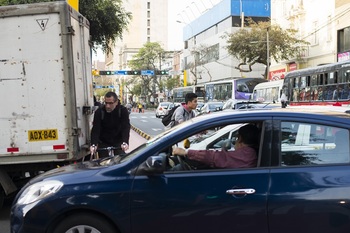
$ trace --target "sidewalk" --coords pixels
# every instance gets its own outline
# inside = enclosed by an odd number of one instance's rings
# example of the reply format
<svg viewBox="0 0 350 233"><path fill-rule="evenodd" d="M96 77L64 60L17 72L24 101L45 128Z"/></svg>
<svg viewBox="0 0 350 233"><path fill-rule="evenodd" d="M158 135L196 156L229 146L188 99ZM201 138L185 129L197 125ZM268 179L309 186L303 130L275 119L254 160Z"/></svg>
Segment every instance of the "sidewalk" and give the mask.
<svg viewBox="0 0 350 233"><path fill-rule="evenodd" d="M132 129L130 131L129 146L129 150L125 151L128 152L129 152L136 148L140 145L147 141L148 140L137 133L137 132Z"/></svg>

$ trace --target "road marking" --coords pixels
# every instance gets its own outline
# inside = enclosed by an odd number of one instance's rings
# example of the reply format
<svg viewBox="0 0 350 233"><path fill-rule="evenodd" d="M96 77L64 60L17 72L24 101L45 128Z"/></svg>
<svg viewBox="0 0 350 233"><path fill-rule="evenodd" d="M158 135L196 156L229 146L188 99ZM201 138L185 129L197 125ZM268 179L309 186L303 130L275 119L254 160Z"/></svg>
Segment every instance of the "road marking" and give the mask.
<svg viewBox="0 0 350 233"><path fill-rule="evenodd" d="M156 128L152 128L153 131L162 131L164 129Z"/></svg>

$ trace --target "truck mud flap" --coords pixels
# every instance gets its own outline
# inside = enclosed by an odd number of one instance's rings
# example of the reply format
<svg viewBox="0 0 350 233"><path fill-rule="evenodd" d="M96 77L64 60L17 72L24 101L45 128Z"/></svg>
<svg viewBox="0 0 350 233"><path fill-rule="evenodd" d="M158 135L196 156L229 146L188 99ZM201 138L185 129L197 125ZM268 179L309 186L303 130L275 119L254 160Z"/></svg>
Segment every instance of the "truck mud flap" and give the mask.
<svg viewBox="0 0 350 233"><path fill-rule="evenodd" d="M0 169L0 183L6 195L8 195L16 191L17 189L16 185L13 182L6 172Z"/></svg>

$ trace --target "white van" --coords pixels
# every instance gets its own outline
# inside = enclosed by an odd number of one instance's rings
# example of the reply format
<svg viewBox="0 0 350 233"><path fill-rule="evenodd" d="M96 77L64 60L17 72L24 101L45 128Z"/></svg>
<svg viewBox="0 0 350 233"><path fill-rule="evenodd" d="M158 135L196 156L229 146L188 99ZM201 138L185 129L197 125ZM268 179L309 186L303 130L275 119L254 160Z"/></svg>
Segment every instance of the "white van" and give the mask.
<svg viewBox="0 0 350 233"><path fill-rule="evenodd" d="M283 87L284 80L275 80L277 81L272 81L260 83L256 85L251 96L251 100L253 101L257 101L267 103L280 103L280 97L281 91Z"/></svg>

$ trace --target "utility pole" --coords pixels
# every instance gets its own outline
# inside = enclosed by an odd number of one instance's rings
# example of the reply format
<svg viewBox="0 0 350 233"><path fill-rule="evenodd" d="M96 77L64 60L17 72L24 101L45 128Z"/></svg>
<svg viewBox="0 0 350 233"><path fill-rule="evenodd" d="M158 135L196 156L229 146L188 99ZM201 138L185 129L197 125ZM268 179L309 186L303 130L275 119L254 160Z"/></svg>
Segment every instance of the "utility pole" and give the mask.
<svg viewBox="0 0 350 233"><path fill-rule="evenodd" d="M266 44L267 48L267 56L266 54L267 60L267 65L266 70L267 74L266 77L267 75L266 79L269 80L270 64L270 48L269 33L269 28L271 27L267 27L266 40L267 46Z"/></svg>

